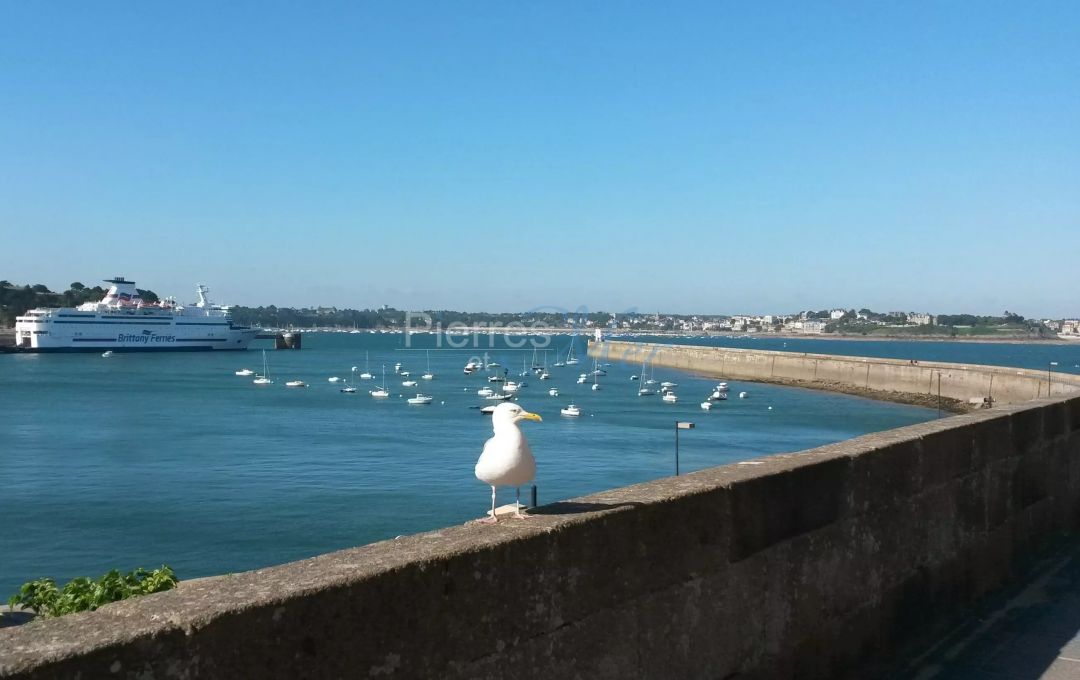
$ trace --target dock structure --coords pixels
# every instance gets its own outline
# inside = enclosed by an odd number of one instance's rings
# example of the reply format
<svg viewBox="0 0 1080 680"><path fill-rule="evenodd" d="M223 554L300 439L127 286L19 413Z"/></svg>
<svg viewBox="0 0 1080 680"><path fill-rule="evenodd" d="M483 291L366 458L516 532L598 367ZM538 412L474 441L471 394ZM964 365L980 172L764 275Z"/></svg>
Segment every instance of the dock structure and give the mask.
<svg viewBox="0 0 1080 680"><path fill-rule="evenodd" d="M275 349L290 349L299 350L302 346L302 334L298 331L286 331L275 334L274 339Z"/></svg>

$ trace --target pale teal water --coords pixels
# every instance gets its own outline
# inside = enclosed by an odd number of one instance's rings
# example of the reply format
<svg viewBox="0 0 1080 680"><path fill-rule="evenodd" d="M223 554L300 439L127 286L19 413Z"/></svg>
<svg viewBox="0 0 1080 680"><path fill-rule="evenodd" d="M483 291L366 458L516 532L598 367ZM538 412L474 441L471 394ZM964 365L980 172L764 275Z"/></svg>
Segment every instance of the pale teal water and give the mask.
<svg viewBox="0 0 1080 680"><path fill-rule="evenodd" d="M232 371L261 364L259 352L215 354L0 355L0 579L0 595L5 597L25 580L47 575L59 579L168 562L184 578L256 568L479 517L487 507L489 492L473 475L473 465L490 430L489 420L468 407L481 405L474 391L487 383L482 376L465 377L460 369L473 351L432 351L431 362L438 379L419 388L437 397L432 407L410 407L396 394L409 395L396 379L393 399L379 403L366 394L344 395L326 379L364 365L364 350L370 350L373 373L400 360L417 375L426 367L424 351L403 351L400 335L307 334L301 352L268 352L277 384L261 389ZM681 438L681 469L688 471L771 453L797 450L936 417L934 411L837 395L755 384L731 383L732 398L707 414L698 407L714 381L658 370L656 378L678 381L681 401L675 406L636 396L638 366L612 365L599 393L573 383L577 373L592 365L554 369L551 382L530 377L519 402L544 416L544 422L525 424L538 459L540 501L549 502L673 473L673 421L688 418L699 426ZM898 343L895 356L1037 366L1046 347L1008 346L1008 356L995 362L1003 346ZM838 343L825 347L788 341L788 350L883 355L891 343ZM499 339L492 355L514 374L521 371L523 352L507 350ZM576 421L559 417L558 408L572 401L582 406L585 415ZM1080 364L1080 347L1054 350L1063 362ZM311 384L307 390L285 389L283 381L297 376ZM414 348L432 347L434 336L413 336ZM546 395L552 385L562 390L558 399ZM502 491L499 502L512 501L512 492ZM751 393L746 401L734 396L744 388ZM565 352L566 337L554 341Z"/></svg>

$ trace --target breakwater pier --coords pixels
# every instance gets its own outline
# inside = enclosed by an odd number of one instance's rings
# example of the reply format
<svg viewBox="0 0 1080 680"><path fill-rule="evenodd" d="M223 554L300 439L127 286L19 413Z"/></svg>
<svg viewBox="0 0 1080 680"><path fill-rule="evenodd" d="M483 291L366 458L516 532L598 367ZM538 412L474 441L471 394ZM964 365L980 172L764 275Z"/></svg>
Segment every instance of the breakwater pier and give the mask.
<svg viewBox="0 0 1080 680"><path fill-rule="evenodd" d="M1067 373L998 366L793 352L614 341L589 344L589 356L597 359L662 366L718 378L769 383L848 393L873 398L933 407L939 403L950 411L963 412L987 406L1023 403L1046 397L1080 394L1080 376Z"/></svg>
<svg viewBox="0 0 1080 680"><path fill-rule="evenodd" d="M1028 561L1046 545L1073 540L1080 527L1080 398L1050 375L1053 397L1039 396L1036 375L1001 389L981 372L977 380L957 378L952 398L962 402L992 388L995 406L785 455L768 456L611 490L537 508L529 521L483 526L470 523L344 550L274 567L181 583L177 590L104 606L101 610L0 630L0 677L195 677L411 677L494 678L843 677L867 662L899 653L917 636L935 632L977 598L1026 573ZM877 385L877 363L861 370L864 388ZM688 370L705 373L714 369L671 353ZM757 367L761 379L778 369Z"/></svg>

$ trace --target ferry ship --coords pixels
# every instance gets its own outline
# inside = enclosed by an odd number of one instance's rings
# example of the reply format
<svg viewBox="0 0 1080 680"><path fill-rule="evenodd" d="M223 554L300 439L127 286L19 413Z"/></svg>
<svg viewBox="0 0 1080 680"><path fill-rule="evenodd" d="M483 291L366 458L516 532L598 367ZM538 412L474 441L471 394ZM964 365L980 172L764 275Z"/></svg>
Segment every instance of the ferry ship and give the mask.
<svg viewBox="0 0 1080 680"><path fill-rule="evenodd" d="M16 319L15 344L17 350L32 352L66 352L95 351L99 352L244 350L256 336L258 329L232 323L230 307L212 304L207 297L208 289L200 283L197 287L198 301L190 305L178 305L172 297L153 303L143 302L134 282L119 276L105 281L110 286L104 298L97 302L89 302L73 308L37 308Z"/></svg>

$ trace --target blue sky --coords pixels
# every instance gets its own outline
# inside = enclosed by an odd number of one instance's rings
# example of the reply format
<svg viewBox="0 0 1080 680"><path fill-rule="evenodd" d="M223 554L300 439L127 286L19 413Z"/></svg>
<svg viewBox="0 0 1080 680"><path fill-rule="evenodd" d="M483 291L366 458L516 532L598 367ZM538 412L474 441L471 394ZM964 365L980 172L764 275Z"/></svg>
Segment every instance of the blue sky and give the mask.
<svg viewBox="0 0 1080 680"><path fill-rule="evenodd" d="M541 307L721 313L790 311L834 306L1062 316L1080 313L1080 3L803 3L706 2L60 3L0 4L0 278L60 287L122 273L146 288L187 299L198 280L229 303L519 310Z"/></svg>

